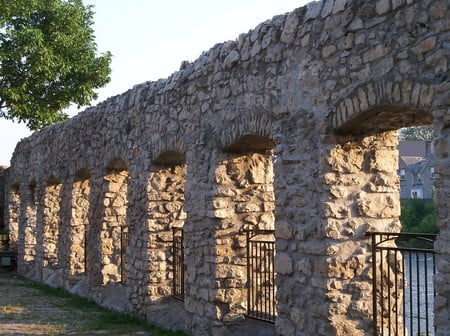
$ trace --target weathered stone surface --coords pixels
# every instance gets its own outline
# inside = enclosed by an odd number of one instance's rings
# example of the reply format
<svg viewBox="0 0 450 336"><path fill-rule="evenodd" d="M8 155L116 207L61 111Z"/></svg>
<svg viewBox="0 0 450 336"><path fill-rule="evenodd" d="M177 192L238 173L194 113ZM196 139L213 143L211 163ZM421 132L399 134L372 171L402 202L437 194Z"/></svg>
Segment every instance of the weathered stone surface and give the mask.
<svg viewBox="0 0 450 336"><path fill-rule="evenodd" d="M446 1L378 0L374 1L324 0L273 18L235 40L214 46L192 63L184 62L180 70L164 80L140 84L119 96L113 97L66 121L38 131L18 144L5 180L5 219L10 231L11 245L18 253L18 273L82 294L104 305L122 309L168 326L182 324L185 330L196 335L239 335L237 325L248 325L248 320L247 239L263 240L276 247L275 264L266 267L276 270L276 304L275 333L282 335L361 335L371 329L371 265L370 243L365 234L370 231L400 231L397 171L397 128L433 123L436 131L436 203L441 232L435 246L437 264L435 322L438 335L450 334L447 299L450 295L448 266L450 241L448 218L450 141L447 74L448 70L448 47L444 42L450 26ZM184 281L184 303L171 301L173 285L177 283L173 239L182 239Z"/></svg>

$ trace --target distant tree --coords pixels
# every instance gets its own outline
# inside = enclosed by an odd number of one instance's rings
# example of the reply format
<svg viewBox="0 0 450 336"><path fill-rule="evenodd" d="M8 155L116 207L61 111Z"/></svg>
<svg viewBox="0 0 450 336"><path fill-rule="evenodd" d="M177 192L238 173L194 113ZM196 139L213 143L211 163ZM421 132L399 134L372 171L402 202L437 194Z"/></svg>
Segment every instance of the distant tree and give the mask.
<svg viewBox="0 0 450 336"><path fill-rule="evenodd" d="M81 0L0 0L0 117L26 123L32 131L64 119L68 116L61 111L72 103L82 107L97 97L94 89L104 86L109 80L111 56L109 52L98 56L93 33L93 13L92 6L84 6Z"/></svg>
<svg viewBox="0 0 450 336"><path fill-rule="evenodd" d="M434 130L433 125L425 125L427 126L422 126L403 128L400 130L399 135L400 140L414 141L427 140L431 141L434 137Z"/></svg>
<svg viewBox="0 0 450 336"><path fill-rule="evenodd" d="M401 207L401 214L400 219L402 226L402 232L423 233L438 233L437 224L437 218L434 205L433 203L426 200L418 199L408 199L402 200Z"/></svg>

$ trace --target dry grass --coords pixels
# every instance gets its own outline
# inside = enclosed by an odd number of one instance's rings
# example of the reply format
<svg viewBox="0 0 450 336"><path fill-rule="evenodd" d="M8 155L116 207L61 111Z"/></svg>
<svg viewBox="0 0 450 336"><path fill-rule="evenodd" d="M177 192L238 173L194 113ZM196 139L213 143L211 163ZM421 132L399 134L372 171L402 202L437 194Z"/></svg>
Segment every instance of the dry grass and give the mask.
<svg viewBox="0 0 450 336"><path fill-rule="evenodd" d="M0 274L0 335L93 335L97 334L112 335L182 336L184 333L167 331L152 325L146 321L124 314L120 314L103 308L90 301L70 294L60 289L56 289L15 276L10 273L6 274Z"/></svg>

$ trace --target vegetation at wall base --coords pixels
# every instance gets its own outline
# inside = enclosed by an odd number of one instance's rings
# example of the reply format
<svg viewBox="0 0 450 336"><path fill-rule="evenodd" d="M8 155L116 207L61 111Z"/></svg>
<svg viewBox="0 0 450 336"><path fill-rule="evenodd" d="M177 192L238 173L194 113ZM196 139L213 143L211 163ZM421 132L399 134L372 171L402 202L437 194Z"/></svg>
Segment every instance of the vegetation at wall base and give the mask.
<svg viewBox="0 0 450 336"><path fill-rule="evenodd" d="M91 330L101 330L105 329L109 330L113 326L115 331L122 332L132 331L137 327L149 332L154 336L184 336L185 334L180 331L171 331L163 329L153 324L142 318L123 313L119 313L99 306L94 302L89 300L72 294L60 288L54 288L38 282L32 281L22 277L18 277L22 281L24 286L38 290L37 296L50 296L64 299L63 306L78 309L88 314L96 315L97 317L94 324L79 325L79 332L83 332Z"/></svg>

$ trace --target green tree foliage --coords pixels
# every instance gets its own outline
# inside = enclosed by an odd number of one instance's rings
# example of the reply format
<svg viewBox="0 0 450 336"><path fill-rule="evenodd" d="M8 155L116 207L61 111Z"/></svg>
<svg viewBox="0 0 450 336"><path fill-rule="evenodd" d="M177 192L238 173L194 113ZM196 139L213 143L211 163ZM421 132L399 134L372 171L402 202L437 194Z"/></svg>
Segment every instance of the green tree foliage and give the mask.
<svg viewBox="0 0 450 336"><path fill-rule="evenodd" d="M91 6L84 6L81 0L0 0L0 117L26 123L32 131L61 120L68 116L61 111L73 103L79 106L86 105L97 96L94 89L104 86L109 80L111 56L109 52L98 56L93 33L93 11Z"/></svg>
<svg viewBox="0 0 450 336"><path fill-rule="evenodd" d="M403 128L400 131L399 136L400 140L413 141L425 141L429 140L429 141L433 140L434 136L434 130L433 125L425 125L427 126L422 126Z"/></svg>
<svg viewBox="0 0 450 336"><path fill-rule="evenodd" d="M401 208L401 213L400 220L402 224L402 232L419 233L438 233L437 224L437 218L435 210L434 204L426 200L416 199L407 199L402 201Z"/></svg>

